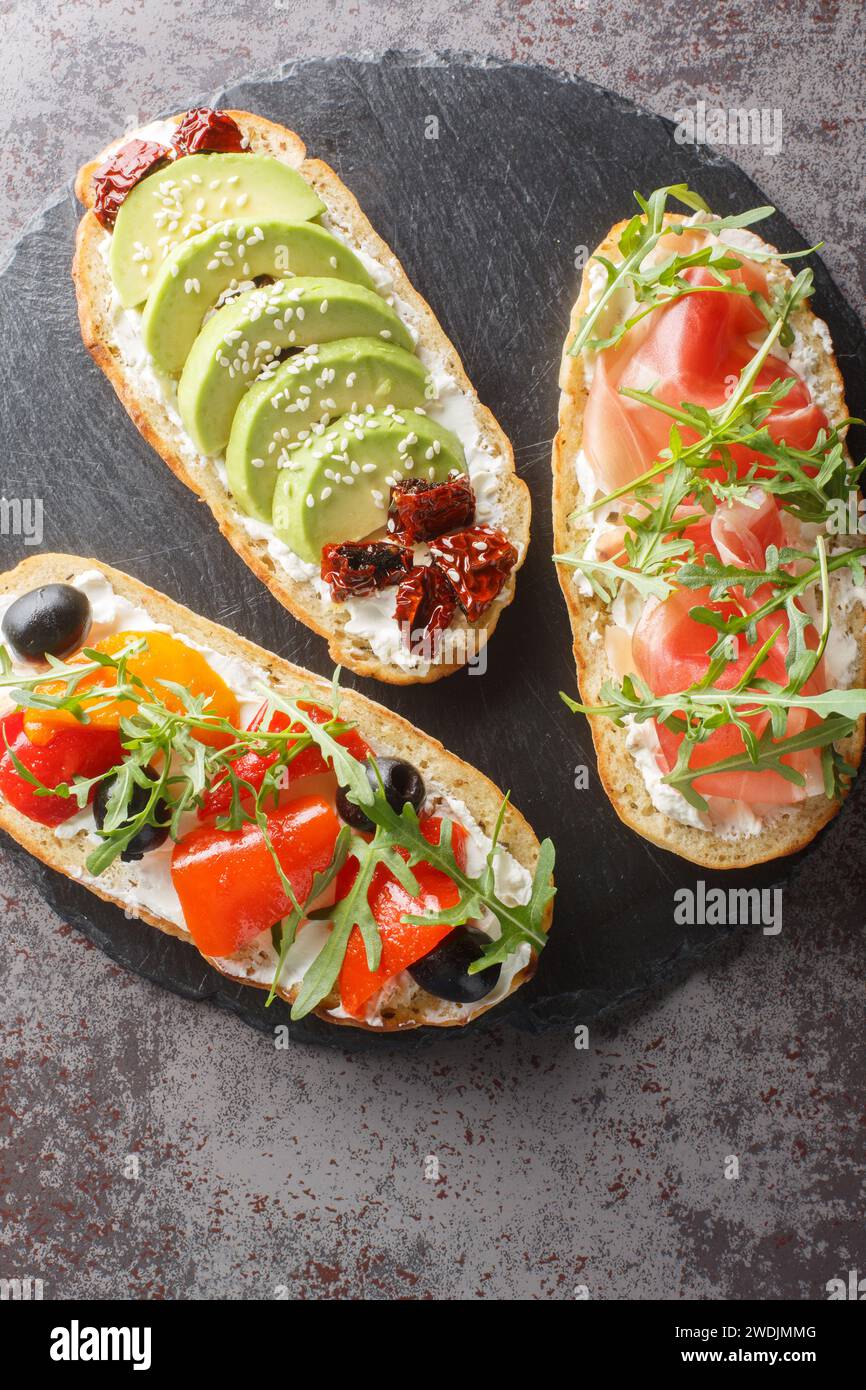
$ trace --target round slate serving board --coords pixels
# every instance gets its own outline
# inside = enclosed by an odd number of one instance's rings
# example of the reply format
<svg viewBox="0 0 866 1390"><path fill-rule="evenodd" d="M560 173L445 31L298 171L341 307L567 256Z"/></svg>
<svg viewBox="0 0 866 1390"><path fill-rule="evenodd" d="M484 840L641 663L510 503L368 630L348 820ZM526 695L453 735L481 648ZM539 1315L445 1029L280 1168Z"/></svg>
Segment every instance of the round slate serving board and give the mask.
<svg viewBox="0 0 866 1390"><path fill-rule="evenodd" d="M591 84L525 67L389 54L378 57L304 62L222 91L214 104L256 111L301 132L310 154L328 161L353 191L455 343L474 384L513 441L518 467L534 493L533 541L513 605L497 627L484 677L462 674L432 686L399 690L346 675L346 680L407 717L506 787L540 835L552 835L558 851L555 929L534 981L494 1015L531 1029L573 1024L686 969L728 931L675 925L673 891L696 884L751 887L808 879L808 857L730 876L709 874L647 844L619 822L599 785L588 726L568 713L557 693L576 689L568 624L551 561L550 446L556 423L558 362L577 281L575 248L594 246L611 224L632 210L632 191L686 180L722 215L768 201L739 169L714 153L675 144L672 125ZM81 344L69 272L78 210L70 188L28 231L0 277L0 351L5 385L0 404L4 496L44 498L44 548L99 557L280 654L329 676L325 644L281 609L220 536L214 521L140 437ZM285 1005L264 1011L264 994L223 980L187 946L133 921L27 858L48 902L123 965L193 1000L209 999L265 1031L289 1019ZM866 342L857 320L815 258L816 310L830 323L854 414L866 414ZM410 1038L377 1039L309 1020L292 1028L298 1038L354 1047L406 1044ZM762 230L786 251L807 245L784 218L776 215ZM2 537L2 569L29 553L20 539ZM855 790L841 820L855 816L862 793ZM574 786L579 766L589 768L588 789ZM838 822L826 835L845 835Z"/></svg>

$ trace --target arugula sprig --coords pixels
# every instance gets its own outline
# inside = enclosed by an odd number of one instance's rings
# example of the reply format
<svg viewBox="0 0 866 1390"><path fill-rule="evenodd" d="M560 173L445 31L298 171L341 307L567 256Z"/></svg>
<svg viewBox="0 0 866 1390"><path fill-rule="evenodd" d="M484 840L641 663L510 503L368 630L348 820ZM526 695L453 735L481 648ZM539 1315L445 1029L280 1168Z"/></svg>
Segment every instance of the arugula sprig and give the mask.
<svg viewBox="0 0 866 1390"><path fill-rule="evenodd" d="M691 225L664 222L670 198L693 210L708 215L698 228L719 238L728 230L750 227L772 215L776 209L767 205L728 217L713 217L704 199L684 183L656 189L647 200L637 192L633 194L641 210L630 219L617 241L619 259L615 261L597 253L593 258L606 270L606 284L598 300L583 317L568 353L576 357L582 350L603 351L617 344L637 323L660 306L696 292L719 292L749 296L771 324L780 316L780 304L775 297L769 300L732 280L731 272L742 265L744 253L718 240L688 254L674 252L648 267L645 263L664 235L679 237L695 229ZM617 324L607 337L592 337L593 331L617 293L625 287L630 289L638 306L637 312ZM685 277L687 270L704 266L716 280L714 285L693 286ZM783 324L783 345L791 341L790 330ZM806 255L818 247L802 252L787 253L784 259ZM749 259L765 259L758 253L754 258L750 250Z"/></svg>
<svg viewBox="0 0 866 1390"><path fill-rule="evenodd" d="M360 928L370 970L378 968L382 942L368 902L368 891L377 866L383 863L413 897L419 889L411 868L424 861L446 874L459 887L458 903L438 914L407 918L410 923L460 925L488 910L500 925L500 938L493 940L470 970L472 974L506 958L525 941L537 952L547 943L542 921L555 891L550 881L556 856L551 840L542 843L528 904L507 905L495 891L495 860L508 797L501 807L484 871L475 879L458 865L454 852L451 821L443 817L439 844L433 844L424 837L415 810L407 803L398 814L386 799L383 786L373 786L364 767L339 744L324 725L317 725L298 702L268 690L269 702L303 726L333 769L349 800L361 808L376 828L371 841L355 835L350 852L358 858L358 871L351 891L334 909L331 934L307 973L292 1011L292 1018L301 1018L329 995L337 980L353 928Z"/></svg>

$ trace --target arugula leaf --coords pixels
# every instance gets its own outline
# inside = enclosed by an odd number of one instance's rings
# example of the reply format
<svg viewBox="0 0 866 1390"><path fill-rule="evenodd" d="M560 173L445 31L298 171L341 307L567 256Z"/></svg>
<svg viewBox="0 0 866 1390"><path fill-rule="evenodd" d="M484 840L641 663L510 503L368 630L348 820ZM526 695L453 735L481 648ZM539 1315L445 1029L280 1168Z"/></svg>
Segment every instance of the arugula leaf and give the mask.
<svg viewBox="0 0 866 1390"><path fill-rule="evenodd" d="M645 598L652 597L663 599L673 591L671 585L661 578L612 563L586 557L567 554L554 554L553 561L579 570L586 575L595 593L606 602L610 602L615 596L620 584L627 583Z"/></svg>
<svg viewBox="0 0 866 1390"><path fill-rule="evenodd" d="M323 870L314 874L309 895L303 905L296 902L292 913L272 928L272 941L277 954L277 965L271 987L266 1002L266 1007L270 1006L276 997L287 954L296 937L300 924L308 914L308 908L325 890L339 873L348 856L353 836L350 826L344 826L339 832L330 864Z"/></svg>
<svg viewBox="0 0 866 1390"><path fill-rule="evenodd" d="M681 236L694 229L682 224L665 222L668 200L672 198L694 211L709 213L709 208L702 198L684 183L656 189L647 200L635 191L634 195L643 215L637 214L628 223L616 243L620 259L616 263L598 253L593 259L604 268L608 282L597 302L583 317L568 352L576 357L585 347L592 351L602 351L614 345L646 315L659 306L696 292L697 288L684 278L686 271L698 266L707 268L717 281L715 286L701 286L700 290L749 295L747 286L732 283L730 272L742 265L743 253L723 244L710 244L686 255L672 253L656 264L645 268L644 263L664 235ZM605 338L592 338L592 331L613 297L628 284L640 309ZM728 230L750 226L773 214L774 208L765 206L727 217L712 217L699 228L717 237ZM761 303L768 319L774 317L773 306Z"/></svg>
<svg viewBox="0 0 866 1390"><path fill-rule="evenodd" d="M543 924L544 913L555 892L550 880L554 859L553 843L545 841L537 864L529 903L515 906L503 903L495 893L493 859L499 845L494 841L483 876L475 880L459 866L454 855L450 823L443 821L439 844L433 844L423 835L415 810L407 803L398 814L387 800L381 787L375 790L364 768L329 734L325 726L317 725L296 701L271 693L275 706L302 724L333 766L339 784L344 787L349 800L362 807L377 829L372 841L359 850L359 869L352 891L335 909L331 936L308 973L293 1009L293 1017L301 1018L327 996L337 980L353 926L357 925L363 934L370 969L378 964L380 945L377 928L367 902L367 891L377 864L384 863L413 896L417 896L417 883L409 872L419 863L428 863L452 879L461 893L457 905L440 913L406 918L411 922L458 925L488 909L499 923L501 937L492 941L474 968L483 969L497 958L503 936L513 943L528 941L536 952L547 944ZM496 832L497 839L505 811L502 807ZM407 852L407 865L399 850Z"/></svg>

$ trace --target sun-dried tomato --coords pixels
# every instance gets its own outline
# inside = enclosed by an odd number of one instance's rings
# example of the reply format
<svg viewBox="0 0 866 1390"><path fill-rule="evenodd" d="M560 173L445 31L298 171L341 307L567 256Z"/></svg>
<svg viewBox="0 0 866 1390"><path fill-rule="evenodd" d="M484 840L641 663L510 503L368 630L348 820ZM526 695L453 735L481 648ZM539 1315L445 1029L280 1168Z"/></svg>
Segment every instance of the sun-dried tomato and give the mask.
<svg viewBox="0 0 866 1390"><path fill-rule="evenodd" d="M225 112L203 107L189 110L178 124L172 139L172 143L179 157L202 152L240 152L248 148L243 134L235 121Z"/></svg>
<svg viewBox="0 0 866 1390"><path fill-rule="evenodd" d="M452 586L462 609L470 621L478 618L498 595L517 560L517 552L501 531L483 525L431 541L430 550L434 564L440 567Z"/></svg>
<svg viewBox="0 0 866 1390"><path fill-rule="evenodd" d="M394 616L401 627L405 644L411 652L425 651L432 659L438 645L439 633L450 625L456 606L455 593L442 572L434 565L414 567L401 582L397 591Z"/></svg>
<svg viewBox="0 0 866 1390"><path fill-rule="evenodd" d="M388 529L408 543L433 539L449 531L471 525L475 516L475 495L468 476L463 474L438 484L419 479L407 479L391 487Z"/></svg>
<svg viewBox="0 0 866 1390"><path fill-rule="evenodd" d="M173 151L167 147L152 141L134 139L127 142L114 152L106 162L97 169L93 177L94 198L93 211L102 225L109 229L113 227L120 207L134 186L173 158Z"/></svg>
<svg viewBox="0 0 866 1390"><path fill-rule="evenodd" d="M344 601L351 597L362 596L398 583L412 569L414 558L412 549L385 541L375 541L364 543L347 543L324 545L322 552L321 577L329 584L334 601Z"/></svg>

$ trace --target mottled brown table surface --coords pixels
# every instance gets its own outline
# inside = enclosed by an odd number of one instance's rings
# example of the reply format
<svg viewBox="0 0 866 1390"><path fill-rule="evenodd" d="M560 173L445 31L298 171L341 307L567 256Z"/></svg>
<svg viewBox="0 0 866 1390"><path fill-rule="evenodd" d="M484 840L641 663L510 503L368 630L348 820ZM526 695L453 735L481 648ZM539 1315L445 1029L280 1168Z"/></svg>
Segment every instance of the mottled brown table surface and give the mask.
<svg viewBox="0 0 866 1390"><path fill-rule="evenodd" d="M303 1297L571 1298L579 1285L595 1298L824 1298L826 1280L866 1265L862 1179L864 1137L863 936L859 911L828 919L821 888L844 877L862 902L861 831L848 825L843 861L815 849L811 901L798 903L779 938L746 935L687 982L593 1028L588 1051L577 1051L569 1034L530 1039L507 1029L386 1058L301 1049L281 1051L228 1016L190 1005L120 970L50 913L0 849L3 1066L1 1278L41 1277L47 1296L272 1298L282 1286ZM682 106L765 107L783 112L783 148L774 156L752 146L728 151L811 239L825 238L824 260L855 307L862 305L866 265L862 211L866 174L859 89L866 47L862 6L842 3L551 3L329 2L107 0L98 6L5 3L0 168L4 253L53 190L119 128L295 57L387 49L460 49L577 72L670 117ZM740 1179L725 1180L727 1155L739 1156ZM438 1160L439 1180L428 1180L428 1155Z"/></svg>

